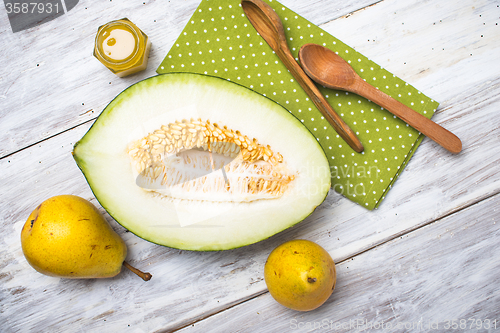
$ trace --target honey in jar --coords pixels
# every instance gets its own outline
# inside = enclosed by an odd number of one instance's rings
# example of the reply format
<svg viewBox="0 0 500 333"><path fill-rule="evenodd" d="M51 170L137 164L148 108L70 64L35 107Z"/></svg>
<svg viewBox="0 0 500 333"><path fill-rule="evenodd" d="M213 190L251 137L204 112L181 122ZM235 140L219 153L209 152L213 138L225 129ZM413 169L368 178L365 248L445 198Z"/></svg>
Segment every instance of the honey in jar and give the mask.
<svg viewBox="0 0 500 333"><path fill-rule="evenodd" d="M149 55L150 46L151 44L147 35L142 32L136 25L126 18L114 21L99 27L95 40L94 52L94 56L111 71L120 77L123 77L146 69Z"/></svg>

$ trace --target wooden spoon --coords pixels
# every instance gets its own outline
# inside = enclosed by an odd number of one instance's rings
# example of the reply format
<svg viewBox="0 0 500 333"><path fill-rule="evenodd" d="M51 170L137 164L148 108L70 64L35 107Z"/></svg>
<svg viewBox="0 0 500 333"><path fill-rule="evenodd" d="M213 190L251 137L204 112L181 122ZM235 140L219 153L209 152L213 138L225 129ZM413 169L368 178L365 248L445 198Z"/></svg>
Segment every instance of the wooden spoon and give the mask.
<svg viewBox="0 0 500 333"><path fill-rule="evenodd" d="M290 72L305 91L312 101L341 137L357 152L362 152L364 148L355 134L348 126L338 115L329 104L315 85L304 72L295 60L288 47L282 23L279 17L269 5L261 0L243 0L241 3L243 9L250 22L261 36L274 51Z"/></svg>
<svg viewBox="0 0 500 333"><path fill-rule="evenodd" d="M304 44L299 51L299 58L303 68L310 78L322 85L329 88L353 92L370 100L381 106L420 132L433 140L452 153L459 153L462 148L462 144L459 138L444 128L369 84L360 77L347 62L334 52L329 49L317 44Z"/></svg>

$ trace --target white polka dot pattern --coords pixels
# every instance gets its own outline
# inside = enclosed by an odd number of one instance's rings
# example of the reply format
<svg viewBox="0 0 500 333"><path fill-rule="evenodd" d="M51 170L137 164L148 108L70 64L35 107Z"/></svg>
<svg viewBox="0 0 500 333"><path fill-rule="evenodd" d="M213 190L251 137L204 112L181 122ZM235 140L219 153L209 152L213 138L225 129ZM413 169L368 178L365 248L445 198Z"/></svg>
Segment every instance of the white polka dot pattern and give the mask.
<svg viewBox="0 0 500 333"><path fill-rule="evenodd" d="M245 16L239 0L203 0L157 70L159 74L174 72L192 72L221 77L247 87L279 103L299 119L311 132L322 146L330 162L332 174L332 187L341 194L369 209L376 208L393 184L423 138L418 132L379 106L355 94L319 87L331 105L356 133L365 147L363 154L355 153L338 135L320 113L272 50L258 34ZM366 81L422 114L430 118L439 104L368 59L353 49L274 0L267 0L282 20L290 49L296 58L302 44L313 43L324 45L342 56L356 71Z"/></svg>

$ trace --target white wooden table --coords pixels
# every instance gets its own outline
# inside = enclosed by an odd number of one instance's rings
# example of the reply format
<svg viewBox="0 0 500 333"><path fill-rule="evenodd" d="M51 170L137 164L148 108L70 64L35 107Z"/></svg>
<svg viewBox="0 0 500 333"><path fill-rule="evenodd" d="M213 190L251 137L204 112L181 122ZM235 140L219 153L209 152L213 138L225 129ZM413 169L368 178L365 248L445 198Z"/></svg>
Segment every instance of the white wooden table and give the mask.
<svg viewBox="0 0 500 333"><path fill-rule="evenodd" d="M500 185L500 9L498 0L399 0L281 0L283 4L316 24L441 103L433 119L455 133L463 140L463 151L455 156L426 138L378 210L369 211L333 192L311 216L296 226L260 243L230 251L203 253L181 251L152 244L126 231L106 214L107 219L128 244L128 262L153 274L153 280L144 282L126 270L113 279L89 280L65 280L40 275L27 264L20 247L20 230L32 209L52 195L75 194L98 204L71 156L72 145L83 136L107 103L125 87L154 74L157 67L197 7L199 0L143 1L82 1L65 15L37 27L13 34L4 7L0 8L0 257L0 332L189 332L384 331L458 331L500 332ZM336 290L327 303L315 311L303 313L286 309L271 299L263 279L263 266L270 251L282 242L299 237L313 240L328 250L337 263L338 281ZM108 71L92 56L93 39L100 24L127 16L150 36L153 43L148 70L122 80Z"/></svg>

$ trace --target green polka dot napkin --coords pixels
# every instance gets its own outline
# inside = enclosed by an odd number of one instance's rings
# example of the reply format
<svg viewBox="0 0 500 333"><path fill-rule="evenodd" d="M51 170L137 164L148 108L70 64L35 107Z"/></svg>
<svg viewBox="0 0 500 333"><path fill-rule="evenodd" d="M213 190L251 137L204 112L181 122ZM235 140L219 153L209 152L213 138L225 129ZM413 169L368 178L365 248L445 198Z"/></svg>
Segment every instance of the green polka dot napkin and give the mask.
<svg viewBox="0 0 500 333"><path fill-rule="evenodd" d="M217 76L236 82L270 98L286 108L302 122L318 140L330 161L333 189L370 210L376 208L390 189L423 138L420 133L377 105L355 94L332 90L320 87L321 91L335 110L357 134L366 149L362 154L355 153L339 136L324 118L265 41L260 37L246 17L240 5L240 0L203 0L177 40L157 70L159 74L174 72L191 72ZM290 49L296 58L302 44L316 43L327 47L341 55L355 70L365 80L430 119L439 104L345 44L274 0L266 0L282 19Z"/></svg>

